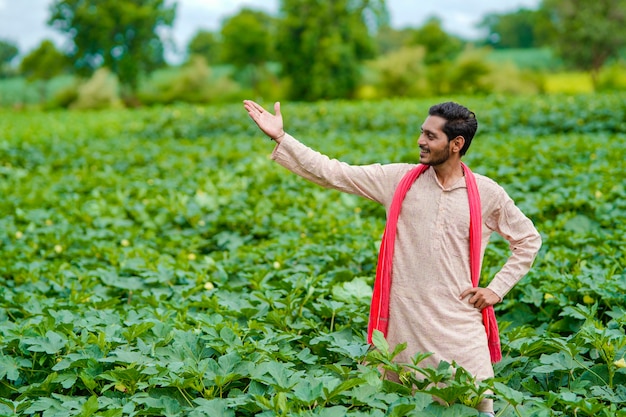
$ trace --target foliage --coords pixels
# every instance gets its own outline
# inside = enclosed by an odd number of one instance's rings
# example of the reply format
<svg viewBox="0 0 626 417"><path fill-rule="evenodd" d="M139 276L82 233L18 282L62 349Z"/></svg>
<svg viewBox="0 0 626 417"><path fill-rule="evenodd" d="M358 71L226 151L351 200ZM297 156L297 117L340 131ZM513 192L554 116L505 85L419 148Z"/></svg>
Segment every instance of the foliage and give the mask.
<svg viewBox="0 0 626 417"><path fill-rule="evenodd" d="M471 406L493 390L500 416L624 416L626 373L624 223L626 194L620 161L626 159L626 105L621 94L511 98L454 96L478 114L479 133L465 161L476 171L496 179L534 221L545 241L534 268L497 307L505 358L496 367L496 379L479 383L452 362L428 369L418 366L425 354L416 354L413 363L398 365L392 359L403 346L391 347L377 334L373 350L365 342L367 311L385 210L373 203L314 186L274 165L267 157L272 146L254 127L239 104L212 106L183 106L90 112L2 112L0 126L5 138L0 147L0 211L0 415L24 416L135 415L200 416L476 416ZM351 163L414 161L420 125L432 100L394 100L367 102L282 103L288 130L323 152ZM492 277L508 256L506 242L495 240L485 253L484 280ZM402 385L381 381L380 372L402 372ZM433 401L434 394L446 404Z"/></svg>
<svg viewBox="0 0 626 417"><path fill-rule="evenodd" d="M423 26L414 31L410 41L410 45L420 45L425 48L425 52L424 62L429 65L434 64L440 64L449 62L455 59L462 51L465 43L459 38L445 32L442 27L440 19L433 17L426 21Z"/></svg>
<svg viewBox="0 0 626 417"><path fill-rule="evenodd" d="M29 81L41 80L48 81L62 73L67 68L68 64L66 56L58 50L52 41L48 40L43 40L39 46L24 57L21 62L20 68L20 72L27 77Z"/></svg>
<svg viewBox="0 0 626 417"><path fill-rule="evenodd" d="M194 56L191 61L186 64L178 71L174 72L172 76L153 81L151 85L139 91L139 99L147 105L156 104L170 104L178 102L197 103L205 103L225 101L238 91L237 85L231 80L225 76L215 77L212 70L201 56Z"/></svg>
<svg viewBox="0 0 626 417"><path fill-rule="evenodd" d="M410 42L412 36L413 36L415 29L411 28L396 29L388 25L384 25L377 31L375 36L376 46L376 53L377 57L384 55L407 46Z"/></svg>
<svg viewBox="0 0 626 417"><path fill-rule="evenodd" d="M561 72L553 74L549 74L544 77L544 88L546 93L564 93L569 94L592 93L595 89L589 73L585 72Z"/></svg>
<svg viewBox="0 0 626 417"><path fill-rule="evenodd" d="M56 48L53 42L49 40L43 40L39 46L24 57L21 62L20 67L20 72L30 81L41 81L40 86L40 94L41 102L45 101L46 97L46 90L47 82L64 72L70 65L66 56Z"/></svg>
<svg viewBox="0 0 626 417"><path fill-rule="evenodd" d="M259 71L265 63L272 60L274 53L274 42L275 34L273 29L276 25L273 19L264 12L243 8L239 13L229 18L223 23L221 31L222 49L222 59L236 67L240 72L248 70L251 86L255 91L259 80Z"/></svg>
<svg viewBox="0 0 626 417"><path fill-rule="evenodd" d="M489 87L489 94L502 94L506 95L525 94L527 95L545 92L545 81L542 75L536 72L525 70L521 70L516 66L508 61L497 65L491 64L489 74L486 83Z"/></svg>
<svg viewBox="0 0 626 417"><path fill-rule="evenodd" d="M551 42L556 50L563 59L578 69L590 71L595 85L598 73L603 64L612 57L617 57L621 49L626 46L626 0L599 0L591 2L583 0L543 0L542 7L550 18Z"/></svg>
<svg viewBox="0 0 626 417"><path fill-rule="evenodd" d="M370 65L377 77L374 84L381 97L417 97L425 95L429 92L426 80L426 67L424 63L425 49L422 45L415 47L406 47L389 53L376 59Z"/></svg>
<svg viewBox="0 0 626 417"><path fill-rule="evenodd" d="M514 12L501 14L495 13L489 14L484 17L479 26L487 31L486 39L486 43L498 49L503 48L523 49L539 47L541 44L538 39L539 34L537 32L540 25L537 21L544 17L543 13L537 10L533 10L524 8L521 8Z"/></svg>
<svg viewBox="0 0 626 417"><path fill-rule="evenodd" d="M494 61L491 57L492 52L484 48L479 49L468 47L452 61L444 63L425 65L424 47L405 47L380 57L368 64L369 73L364 78L364 86L359 93L361 97L375 98L392 97L423 97L454 93L461 94L533 94L544 90L544 79L533 72L520 70L511 63Z"/></svg>
<svg viewBox="0 0 626 417"><path fill-rule="evenodd" d="M167 5L164 0L138 0L130 2L121 2L113 0L55 0L51 6L51 15L48 23L59 31L68 34L74 45L71 55L75 67L81 74L91 74L97 69L103 66L109 68L118 78L124 88L128 88L131 94L135 92L138 86L140 76L151 71L164 64L162 43L157 30L173 25L176 5Z"/></svg>
<svg viewBox="0 0 626 417"><path fill-rule="evenodd" d="M274 34L272 30L273 24L273 19L265 13L247 8L243 8L239 13L225 20L221 28L222 56L223 60L239 68L244 68L249 65L258 66L268 61L272 60Z"/></svg>
<svg viewBox="0 0 626 417"><path fill-rule="evenodd" d="M384 0L362 0L354 1L344 0L321 3L315 0L284 0L281 4L281 17L277 46L278 60L282 67L282 75L288 80L290 97L300 100L310 100L340 98L350 98L356 91L360 77L360 62L374 55L374 42L370 29L375 31L379 25L386 23L387 14ZM375 21L374 28L367 25Z"/></svg>
<svg viewBox="0 0 626 417"><path fill-rule="evenodd" d="M491 67L486 59L487 51L483 49L466 48L456 61L455 64L446 75L449 86L447 93L455 92L462 94L484 94L490 92L490 85L486 78L491 71Z"/></svg>
<svg viewBox="0 0 626 417"><path fill-rule="evenodd" d="M205 59L206 62L213 65L221 63L221 51L220 53L221 44L217 35L213 32L202 30L198 30L194 36L192 37L187 46L187 54L190 61L195 56L199 56Z"/></svg>
<svg viewBox="0 0 626 417"><path fill-rule="evenodd" d="M495 49L489 52L486 58L490 61L499 64L511 63L521 70L528 70L545 73L555 73L563 69L563 65L561 61L550 48L543 47L543 48L506 49Z"/></svg>
<svg viewBox="0 0 626 417"><path fill-rule="evenodd" d="M596 87L598 91L622 91L626 90L626 61L620 60L604 66L599 73Z"/></svg>
<svg viewBox="0 0 626 417"><path fill-rule="evenodd" d="M122 103L119 97L118 84L116 79L107 68L101 68L96 71L92 77L78 88L76 100L70 104L69 108L78 110L95 109L101 109L115 107L121 107Z"/></svg>
<svg viewBox="0 0 626 417"><path fill-rule="evenodd" d="M17 45L13 42L8 40L4 40L0 39L0 78L4 77L11 74L10 68L10 64L13 59L18 55L19 51Z"/></svg>

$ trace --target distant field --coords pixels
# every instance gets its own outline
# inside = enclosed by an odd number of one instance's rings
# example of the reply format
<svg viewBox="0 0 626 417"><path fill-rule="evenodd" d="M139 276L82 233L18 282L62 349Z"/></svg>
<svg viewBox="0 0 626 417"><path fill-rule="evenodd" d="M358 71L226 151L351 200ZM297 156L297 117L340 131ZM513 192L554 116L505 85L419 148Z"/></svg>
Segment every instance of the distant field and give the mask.
<svg viewBox="0 0 626 417"><path fill-rule="evenodd" d="M547 93L566 93L570 94L589 93L594 91L592 80L590 74L578 72L563 72L559 73L549 74L545 76L545 88Z"/></svg>
<svg viewBox="0 0 626 417"><path fill-rule="evenodd" d="M550 49L544 48L535 48L531 49L495 49L488 54L488 59L494 62L499 63L509 62L521 69L525 69L547 71L554 71L562 68L562 62L554 54Z"/></svg>
<svg viewBox="0 0 626 417"><path fill-rule="evenodd" d="M28 105L40 103L41 95L41 82L29 82L21 77L8 79L0 79L0 107L12 106L19 103ZM45 92L47 99L60 89L72 83L74 78L71 76L61 76L50 81L46 86Z"/></svg>

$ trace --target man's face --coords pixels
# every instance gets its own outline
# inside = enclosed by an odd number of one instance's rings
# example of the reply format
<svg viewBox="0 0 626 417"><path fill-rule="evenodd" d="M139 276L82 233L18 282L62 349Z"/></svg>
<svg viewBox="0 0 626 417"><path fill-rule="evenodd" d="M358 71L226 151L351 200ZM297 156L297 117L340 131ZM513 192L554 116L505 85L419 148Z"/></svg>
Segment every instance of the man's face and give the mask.
<svg viewBox="0 0 626 417"><path fill-rule="evenodd" d="M437 116L428 116L421 127L421 134L418 140L418 145L420 149L420 163L431 166L436 166L444 163L450 158L450 143L446 135L442 129L446 121L444 118Z"/></svg>

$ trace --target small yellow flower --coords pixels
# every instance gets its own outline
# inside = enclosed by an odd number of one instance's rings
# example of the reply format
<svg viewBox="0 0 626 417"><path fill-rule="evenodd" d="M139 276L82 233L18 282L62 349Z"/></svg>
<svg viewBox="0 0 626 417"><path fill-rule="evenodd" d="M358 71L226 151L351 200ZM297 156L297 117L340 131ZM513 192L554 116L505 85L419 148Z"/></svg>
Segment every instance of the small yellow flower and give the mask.
<svg viewBox="0 0 626 417"><path fill-rule="evenodd" d="M603 193L601 191L597 190L595 192L595 196L598 200L599 199L603 196Z"/></svg>
<svg viewBox="0 0 626 417"><path fill-rule="evenodd" d="M621 359L614 362L614 365L618 368L626 368L626 362L625 358L621 358Z"/></svg>
<svg viewBox="0 0 626 417"><path fill-rule="evenodd" d="M61 253L63 251L63 247L60 245L58 244L54 246L54 251L57 253Z"/></svg>
<svg viewBox="0 0 626 417"><path fill-rule="evenodd" d="M545 293L544 296L544 300L547 300L554 299L554 296L553 295L549 293Z"/></svg>
<svg viewBox="0 0 626 417"><path fill-rule="evenodd" d="M23 233L21 231L17 231L15 234L15 236L17 239L21 239L23 237Z"/></svg>
<svg viewBox="0 0 626 417"><path fill-rule="evenodd" d="M276 261L273 264L274 269L280 269L281 265L280 262Z"/></svg>
<svg viewBox="0 0 626 417"><path fill-rule="evenodd" d="M584 295L583 300L584 303L587 304L593 304L595 301L596 300L592 297L588 295Z"/></svg>
<svg viewBox="0 0 626 417"><path fill-rule="evenodd" d="M202 227L206 225L205 221L204 220L200 220L199 222L198 220L198 225Z"/></svg>
<svg viewBox="0 0 626 417"><path fill-rule="evenodd" d="M355 213L358 214L362 212L362 209L359 207L355 207L354 210Z"/></svg>
<svg viewBox="0 0 626 417"><path fill-rule="evenodd" d="M191 261L197 260L196 259L196 254L192 253L190 253L187 255L187 259Z"/></svg>
<svg viewBox="0 0 626 417"><path fill-rule="evenodd" d="M212 282L206 282L204 285L204 287L206 290L210 290L214 289L214 286Z"/></svg>
<svg viewBox="0 0 626 417"><path fill-rule="evenodd" d="M120 243L122 247L128 247L130 244L130 242L126 239L122 239Z"/></svg>

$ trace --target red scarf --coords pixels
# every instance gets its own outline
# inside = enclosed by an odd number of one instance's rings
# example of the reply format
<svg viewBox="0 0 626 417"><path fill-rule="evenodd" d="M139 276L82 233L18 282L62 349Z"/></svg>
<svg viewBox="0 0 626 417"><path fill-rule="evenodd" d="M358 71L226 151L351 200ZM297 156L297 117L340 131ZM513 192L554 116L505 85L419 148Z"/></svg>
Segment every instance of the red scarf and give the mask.
<svg viewBox="0 0 626 417"><path fill-rule="evenodd" d="M380 330L386 337L389 318L389 297L391 285L391 275L397 224L402 204L406 194L418 177L430 167L426 165L418 165L402 178L394 194L380 248L376 276L372 298L368 328L368 343L372 343L372 334L374 329ZM482 218L480 197L477 186L475 176L465 164L461 162L465 175L469 201L470 223L469 234L471 279L473 287L478 287L481 266L481 240ZM501 354L499 334L493 306L482 309L483 322L487 333L489 349L492 362L498 362L502 358Z"/></svg>

